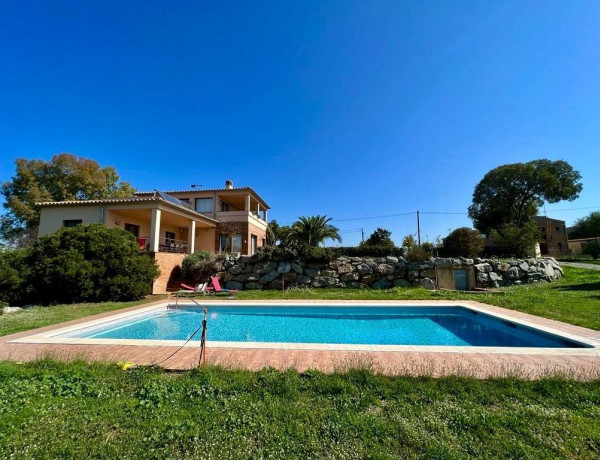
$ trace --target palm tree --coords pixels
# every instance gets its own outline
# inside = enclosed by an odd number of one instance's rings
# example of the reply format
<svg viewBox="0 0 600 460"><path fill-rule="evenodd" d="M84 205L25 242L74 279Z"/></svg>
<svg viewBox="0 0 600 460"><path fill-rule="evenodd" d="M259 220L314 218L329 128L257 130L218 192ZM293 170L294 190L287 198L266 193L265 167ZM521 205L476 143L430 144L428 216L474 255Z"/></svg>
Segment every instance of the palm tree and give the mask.
<svg viewBox="0 0 600 460"><path fill-rule="evenodd" d="M327 239L331 239L338 242L343 241L339 233L339 229L328 223L333 219L326 216L318 216L301 217L290 227L285 238L287 242L294 243L311 247L317 247Z"/></svg>

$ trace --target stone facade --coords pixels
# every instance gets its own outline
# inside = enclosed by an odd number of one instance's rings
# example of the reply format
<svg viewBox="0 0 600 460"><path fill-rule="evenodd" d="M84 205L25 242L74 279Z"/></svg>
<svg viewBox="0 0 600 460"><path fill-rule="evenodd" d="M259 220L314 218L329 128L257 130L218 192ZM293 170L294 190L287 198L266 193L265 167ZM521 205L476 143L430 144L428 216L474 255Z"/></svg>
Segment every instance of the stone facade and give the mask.
<svg viewBox="0 0 600 460"><path fill-rule="evenodd" d="M436 268L449 266L474 270L476 277L476 286L482 288L497 287L539 282L548 282L562 276L562 271L554 259L534 259L505 261L480 259L460 259L438 258L420 262L410 262L401 257L362 258L358 257L342 257L330 262L305 262L301 260L261 260L257 257L243 256L236 259L232 258L227 259L218 275L227 289L279 289L296 286L323 288L331 287L340 288L353 288L366 287L382 289L396 287L422 287L428 289L435 289L437 285Z"/></svg>

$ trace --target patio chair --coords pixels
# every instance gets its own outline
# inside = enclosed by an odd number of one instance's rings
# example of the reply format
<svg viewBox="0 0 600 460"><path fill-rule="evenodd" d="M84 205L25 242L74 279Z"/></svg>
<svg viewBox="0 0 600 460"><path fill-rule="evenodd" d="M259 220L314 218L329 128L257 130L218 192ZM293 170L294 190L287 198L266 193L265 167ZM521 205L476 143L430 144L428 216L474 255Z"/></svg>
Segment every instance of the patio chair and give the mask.
<svg viewBox="0 0 600 460"><path fill-rule="evenodd" d="M178 291L178 293L191 295L189 294L200 294L205 295L208 293L207 288L207 283L201 283L195 288L183 283L180 284L181 288L184 288Z"/></svg>
<svg viewBox="0 0 600 460"><path fill-rule="evenodd" d="M220 283L218 277L214 276L211 279L212 286L206 288L207 292L216 294L220 293L233 294L238 293L238 289L225 289L220 286Z"/></svg>

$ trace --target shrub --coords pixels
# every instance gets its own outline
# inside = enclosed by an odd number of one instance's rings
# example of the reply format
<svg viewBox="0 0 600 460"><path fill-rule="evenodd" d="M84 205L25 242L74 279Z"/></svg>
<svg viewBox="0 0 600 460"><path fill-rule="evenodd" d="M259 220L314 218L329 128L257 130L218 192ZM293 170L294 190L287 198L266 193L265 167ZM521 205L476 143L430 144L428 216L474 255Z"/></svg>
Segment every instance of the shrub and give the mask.
<svg viewBox="0 0 600 460"><path fill-rule="evenodd" d="M21 305L27 303L31 290L27 280L29 274L28 265L26 260L29 255L29 249L16 249L14 250L6 250L0 251L0 302L4 302L10 305Z"/></svg>
<svg viewBox="0 0 600 460"><path fill-rule="evenodd" d="M598 259L600 256L600 244L596 242L589 242L587 243L586 243L583 249L583 254L588 255L594 258L594 259Z"/></svg>
<svg viewBox="0 0 600 460"><path fill-rule="evenodd" d="M205 280L220 269L220 263L222 259L213 252L200 250L188 255L184 259L182 263L182 274L186 279L196 283Z"/></svg>
<svg viewBox="0 0 600 460"><path fill-rule="evenodd" d="M483 249L483 241L480 237L478 231L465 227L464 227L453 230L447 237L443 239L443 251L444 255L454 257L465 257L467 258L474 257Z"/></svg>
<svg viewBox="0 0 600 460"><path fill-rule="evenodd" d="M424 249L422 247L414 246L409 249L409 250L407 254L407 259L410 261L415 262L428 260L431 256L431 253L429 253Z"/></svg>
<svg viewBox="0 0 600 460"><path fill-rule="evenodd" d="M26 258L31 270L29 278L35 301L45 304L59 303L137 300L151 292L151 283L160 275L155 261L146 254L142 254L133 235L120 229L104 227L101 223L62 229L50 235L40 238L31 249L31 254Z"/></svg>

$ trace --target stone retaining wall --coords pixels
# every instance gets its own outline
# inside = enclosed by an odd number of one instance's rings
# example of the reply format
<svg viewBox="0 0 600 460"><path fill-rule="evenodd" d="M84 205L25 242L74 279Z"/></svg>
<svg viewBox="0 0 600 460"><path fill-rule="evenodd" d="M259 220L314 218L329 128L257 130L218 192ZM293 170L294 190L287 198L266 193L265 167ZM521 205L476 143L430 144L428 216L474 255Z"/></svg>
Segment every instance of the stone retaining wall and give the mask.
<svg viewBox="0 0 600 460"><path fill-rule="evenodd" d="M342 257L330 262L319 263L296 260L260 261L255 257L243 256L236 259L232 258L226 259L218 276L227 289L249 290L254 289L282 289L282 284L287 288L292 286L350 288L366 287L383 289L394 287L422 287L428 289L436 289L436 268L446 268L474 270L476 278L476 286L484 288L539 282L548 282L562 276L562 271L554 259L535 259L500 261L501 260L435 258L421 262L410 262L401 257L364 258L360 257Z"/></svg>

